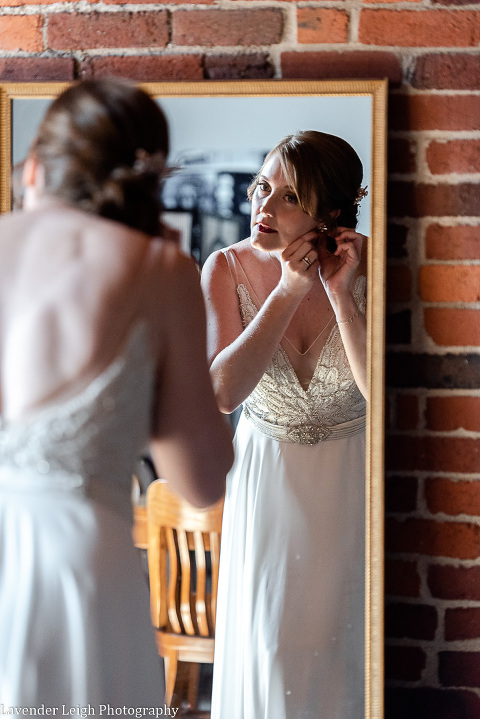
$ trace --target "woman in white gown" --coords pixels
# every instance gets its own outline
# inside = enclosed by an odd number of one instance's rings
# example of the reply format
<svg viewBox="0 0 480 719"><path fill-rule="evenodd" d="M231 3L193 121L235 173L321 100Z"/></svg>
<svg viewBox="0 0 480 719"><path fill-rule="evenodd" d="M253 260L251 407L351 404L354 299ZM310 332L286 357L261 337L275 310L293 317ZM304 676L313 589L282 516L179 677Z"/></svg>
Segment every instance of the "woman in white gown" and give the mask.
<svg viewBox="0 0 480 719"><path fill-rule="evenodd" d="M204 266L202 282L207 305L208 350L214 387L220 408L227 413L244 403L235 438L235 462L228 476L222 542L211 719L361 719L364 713L364 505L366 354L365 291L365 238L356 231L358 203L367 191L361 187L363 169L355 150L339 137L308 130L286 138L270 152L249 190L252 205L250 238L212 255Z"/></svg>
<svg viewBox="0 0 480 719"><path fill-rule="evenodd" d="M165 715L162 672L150 623L147 586L131 536L131 472L139 452L150 439L154 458L162 466L162 474L195 505L208 505L223 495L225 475L232 460L231 438L215 402L206 361L204 309L197 270L173 243L159 239L158 188L169 147L166 120L152 97L127 82L100 79L71 86L50 106L24 168L25 208L0 219L0 403L0 716L26 711L51 715L142 715Z"/></svg>

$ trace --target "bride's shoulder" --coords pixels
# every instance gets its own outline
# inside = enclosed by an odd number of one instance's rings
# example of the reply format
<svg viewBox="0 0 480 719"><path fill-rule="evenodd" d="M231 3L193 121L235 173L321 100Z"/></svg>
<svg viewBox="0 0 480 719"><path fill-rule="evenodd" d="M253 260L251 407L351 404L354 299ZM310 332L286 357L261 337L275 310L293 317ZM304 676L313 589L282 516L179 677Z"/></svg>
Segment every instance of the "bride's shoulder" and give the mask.
<svg viewBox="0 0 480 719"><path fill-rule="evenodd" d="M181 293L184 297L196 293L200 285L200 273L197 265L193 258L181 250L176 243L169 240L155 238L150 241L147 251L148 280L152 288L152 293L156 295L161 302L165 301L178 300Z"/></svg>

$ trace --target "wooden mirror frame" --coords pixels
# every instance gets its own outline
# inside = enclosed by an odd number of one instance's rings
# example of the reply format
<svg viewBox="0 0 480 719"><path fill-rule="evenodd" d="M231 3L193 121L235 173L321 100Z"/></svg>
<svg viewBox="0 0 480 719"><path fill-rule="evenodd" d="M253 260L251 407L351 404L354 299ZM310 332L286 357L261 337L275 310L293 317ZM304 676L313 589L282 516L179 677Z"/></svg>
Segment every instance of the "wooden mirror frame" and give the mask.
<svg viewBox="0 0 480 719"><path fill-rule="evenodd" d="M222 81L146 83L141 85L161 102L162 98L201 98L203 104L210 98L237 97L255 102L255 98L283 98L289 109L294 108L296 98L353 98L364 97L370 100L370 126L361 129L371 146L369 188L370 214L370 240L368 248L367 331L367 363L369 383L369 400L367 404L366 464L365 611L365 719L383 719L383 685L384 549L384 378L385 306L386 208L386 150L387 80L294 81L272 80L267 81ZM0 89L0 212L11 210L12 160L16 128L15 101L20 100L48 100L53 98L71 83L2 83ZM342 130L326 129L320 120L317 127L300 123L288 132L300 129L321 129L342 135ZM348 120L353 124L359 121L354 112ZM264 149L269 150L277 142L276 138ZM195 124L196 118L192 115L188 120ZM255 133L255 121L252 117L252 126ZM32 141L36 128L32 128ZM268 117L259 120L268 122Z"/></svg>

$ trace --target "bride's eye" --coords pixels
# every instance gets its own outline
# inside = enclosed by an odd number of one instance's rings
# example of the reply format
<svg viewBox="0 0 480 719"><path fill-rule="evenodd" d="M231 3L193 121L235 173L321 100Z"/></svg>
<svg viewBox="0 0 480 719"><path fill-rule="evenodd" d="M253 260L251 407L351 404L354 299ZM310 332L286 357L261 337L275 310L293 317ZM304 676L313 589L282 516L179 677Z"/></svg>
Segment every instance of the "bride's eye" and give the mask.
<svg viewBox="0 0 480 719"><path fill-rule="evenodd" d="M287 200L288 203L294 204L298 204L298 200L297 196L293 193L287 193L285 196Z"/></svg>

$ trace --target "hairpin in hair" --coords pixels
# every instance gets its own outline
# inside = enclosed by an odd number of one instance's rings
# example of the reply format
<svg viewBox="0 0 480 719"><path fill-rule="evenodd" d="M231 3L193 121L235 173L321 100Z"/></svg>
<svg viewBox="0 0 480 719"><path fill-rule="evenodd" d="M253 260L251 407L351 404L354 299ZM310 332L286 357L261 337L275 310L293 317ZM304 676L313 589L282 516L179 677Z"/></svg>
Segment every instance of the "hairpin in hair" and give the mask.
<svg viewBox="0 0 480 719"><path fill-rule="evenodd" d="M357 191L356 196L354 202L355 205L359 205L362 199L366 197L368 194L368 186L362 187L360 186Z"/></svg>

